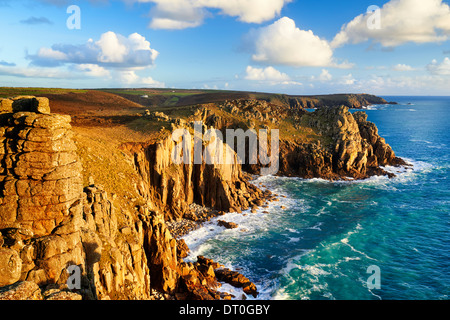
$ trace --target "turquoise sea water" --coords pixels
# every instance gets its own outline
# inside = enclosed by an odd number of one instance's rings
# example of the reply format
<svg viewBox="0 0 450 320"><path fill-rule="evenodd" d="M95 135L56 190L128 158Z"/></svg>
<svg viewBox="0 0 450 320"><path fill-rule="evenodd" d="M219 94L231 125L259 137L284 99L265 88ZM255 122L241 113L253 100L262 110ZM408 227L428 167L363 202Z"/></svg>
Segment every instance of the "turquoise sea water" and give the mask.
<svg viewBox="0 0 450 320"><path fill-rule="evenodd" d="M376 105L367 110L369 120L377 125L380 133L393 148L396 154L414 165L414 169L387 168L397 174L397 178L374 177L364 181L330 182L319 179L308 180L295 178L271 177L259 177L255 183L262 183L276 193L283 195L278 202L272 202L268 208L260 208L257 213L227 214L219 219L238 222L239 228L228 230L217 226L214 220L186 236L185 240L191 249L191 259L202 254L242 272L256 284L260 292L259 299L450 299L450 182L448 178L450 170L450 97L384 97L390 101L397 101L400 105ZM380 288L369 288L367 281L371 274L366 271L372 264L379 267ZM240 297L242 292L234 290L235 296ZM222 290L231 291L231 287L225 285Z"/></svg>

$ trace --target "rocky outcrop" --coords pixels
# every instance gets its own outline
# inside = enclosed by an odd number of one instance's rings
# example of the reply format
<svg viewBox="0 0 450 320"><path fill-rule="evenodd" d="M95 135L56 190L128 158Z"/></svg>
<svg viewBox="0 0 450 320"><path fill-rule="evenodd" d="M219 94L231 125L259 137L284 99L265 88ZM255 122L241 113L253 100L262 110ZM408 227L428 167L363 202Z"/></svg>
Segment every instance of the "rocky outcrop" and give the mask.
<svg viewBox="0 0 450 320"><path fill-rule="evenodd" d="M265 199L274 197L267 191L263 192L251 183L239 164L235 152L230 151L234 159L233 163L193 164L195 150L190 150L191 157L187 163L173 164L172 153L177 143L167 135L155 142L122 144L121 149L131 160L128 168L138 174L140 180L135 186L141 198L129 206L117 207L105 188L93 181L83 186L82 167L73 138L69 117L50 113L48 100L34 97L0 99L0 299L146 299L165 298L188 299L227 299L231 296L217 291L221 280L242 288L245 293L257 296L256 286L244 276L204 257L198 257L195 263L183 261L189 250L184 242L174 237L167 223L188 219L202 221L210 218L211 213L197 212L196 206L208 207L219 215L226 211L239 211L263 205ZM375 125L367 121L367 114L357 112L352 115L345 106L337 108L322 108L313 113L298 112L295 119L312 130L319 138L310 143L282 140L280 146L280 174L335 179L348 177L364 178L374 174L385 174L380 165L398 165L403 163L379 135ZM275 124L291 114L288 109L263 102L235 101L220 108L235 116L244 114L245 123L271 122ZM209 126L217 126L223 129L237 124L204 109L197 116ZM192 132L193 123L169 117L172 127ZM72 267L80 271L80 287L69 288ZM224 227L233 228L235 224L219 221ZM157 118L166 121L164 115L158 114ZM208 147L202 144L202 153ZM231 148L224 143L224 150Z"/></svg>
<svg viewBox="0 0 450 320"><path fill-rule="evenodd" d="M11 108L2 108L0 134L0 159L1 163L0 180L0 286L10 285L22 280L17 286L2 293L2 297L27 297L28 288L33 284L41 289L45 299L71 299L79 297L60 291L67 288L68 266L79 267L81 287L77 292L85 298L114 298L145 299L150 297L149 271L143 245L144 239L141 225L137 219L119 224L114 209L102 188L93 186L82 189L81 166L72 137L70 117L49 113L48 100L26 96L9 103L2 99L2 106L11 104ZM48 286L54 286L49 293ZM34 293L28 297L35 297Z"/></svg>
<svg viewBox="0 0 450 320"><path fill-rule="evenodd" d="M247 278L243 275L236 271L229 270L228 268L222 268L214 271L218 279L224 282L228 283L237 288L242 288L245 293L251 295L256 298L258 294L257 289L254 283L253 283Z"/></svg>
<svg viewBox="0 0 450 320"><path fill-rule="evenodd" d="M374 175L394 175L383 170L380 166L393 165L405 165L404 161L396 156L392 149L383 138L379 136L377 127L372 123L367 121L367 114L360 112L350 113L346 105L328 107L324 106L312 112L282 108L269 103L242 100L227 102L219 107L231 114L239 117L238 123L226 120L213 114L209 115L204 109L201 120L206 121L213 119L217 129L223 130L242 125L242 118L254 124L246 127L253 128L255 123L267 129L267 123L277 129L279 123L286 127L286 122L291 122L294 128L293 133L286 135L281 132L279 161L280 165L277 174L284 176L296 176L306 178L322 178L336 180L350 178L362 179ZM371 102L378 102L378 97L366 95L336 95L346 99L367 99ZM259 162L255 164L243 163L245 170L254 174L259 174L262 166ZM295 133L299 134L299 138L295 138Z"/></svg>
<svg viewBox="0 0 450 320"><path fill-rule="evenodd" d="M236 223L224 221L225 220L218 220L217 223L218 226L222 226L226 228L227 229L233 229L238 227L238 225Z"/></svg>
<svg viewBox="0 0 450 320"><path fill-rule="evenodd" d="M0 248L0 287L12 284L16 282L20 279L22 266L22 261L19 255L15 250L7 248Z"/></svg>
<svg viewBox="0 0 450 320"><path fill-rule="evenodd" d="M27 281L19 282L7 286L0 287L0 300L43 300L43 296L39 287L35 282Z"/></svg>
<svg viewBox="0 0 450 320"><path fill-rule="evenodd" d="M145 236L144 223L141 217L122 210L120 222L115 208L110 201L107 192L100 186L92 185L84 188L83 231L83 245L86 253L87 277L93 280L92 286L95 290L95 296L99 299L147 299L151 298L150 271L146 253L144 249ZM141 210L143 216L150 215L149 211Z"/></svg>
<svg viewBox="0 0 450 320"><path fill-rule="evenodd" d="M48 100L31 97L1 101L0 130L0 299L76 300L81 299L152 299L156 298L217 299L228 296L213 290L220 285L205 258L193 264L182 261L189 249L180 240L180 251L166 224L166 220L183 216L184 210L197 201L203 205L232 210L250 205L255 196L250 194L251 190L259 191L244 179L239 166L175 165L169 163L173 141L166 139L156 144L132 148L135 167L141 175L142 181L138 188L146 202L129 211L125 208L116 208L102 185L91 183L83 189L82 168L72 136L70 117L50 113ZM79 287L69 288L72 267L80 271Z"/></svg>
<svg viewBox="0 0 450 320"><path fill-rule="evenodd" d="M395 102L389 102L384 99L383 98L368 94L333 94L329 95L307 96L290 96L288 101L290 107L294 109L301 108L310 108L333 107L339 107L343 105L349 108L354 109L361 109L368 106L376 104L395 104Z"/></svg>
<svg viewBox="0 0 450 320"><path fill-rule="evenodd" d="M143 182L138 188L142 196L151 201L154 205L166 213L165 220L178 220L188 215L191 211L190 205L194 203L221 211L240 211L251 206L264 194L245 178L240 166L235 159L234 164L194 164L193 158L194 154L192 150L189 163L178 165L172 164L172 153L176 144L170 136L152 144L143 144L127 143L121 146L133 159L133 163ZM223 148L230 148L225 143ZM195 143L191 142L192 149Z"/></svg>
<svg viewBox="0 0 450 320"><path fill-rule="evenodd" d="M49 113L48 99L29 97L12 98L11 110L4 110L0 117L0 161L2 165L0 173L0 228L3 250L15 251L16 264L9 264L17 266L21 264L20 278L11 277L11 281L16 280L32 281L40 286L54 283L65 283L68 276L65 268L69 265L76 265L85 270L84 255L80 229L77 225L82 216L82 204L80 200L82 193L81 168L71 136L70 117Z"/></svg>
<svg viewBox="0 0 450 320"><path fill-rule="evenodd" d="M348 177L361 179L374 175L394 175L385 171L379 166L394 165L405 165L404 161L396 156L392 149L379 134L375 124L367 121L367 115L363 112L356 112L352 115L344 105L340 107L325 107L304 115L302 121L310 127L319 135L320 139L313 143L303 143L297 144L284 141L281 148L281 166L280 174L301 176L307 178L318 177L332 179L340 179Z"/></svg>

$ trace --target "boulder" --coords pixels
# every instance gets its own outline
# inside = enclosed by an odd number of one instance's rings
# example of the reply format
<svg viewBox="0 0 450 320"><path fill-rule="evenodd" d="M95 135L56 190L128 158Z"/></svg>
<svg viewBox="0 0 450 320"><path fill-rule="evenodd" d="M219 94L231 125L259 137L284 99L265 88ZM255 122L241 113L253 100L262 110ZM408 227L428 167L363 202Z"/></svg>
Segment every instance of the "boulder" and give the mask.
<svg viewBox="0 0 450 320"><path fill-rule="evenodd" d="M218 220L217 226L222 226L228 229L233 229L238 227L238 225L236 223L224 221L225 220Z"/></svg>
<svg viewBox="0 0 450 320"><path fill-rule="evenodd" d="M39 286L35 282L29 281L22 281L24 282L19 282L12 285L6 286L0 289L0 300L43 300L43 298Z"/></svg>
<svg viewBox="0 0 450 320"><path fill-rule="evenodd" d="M14 112L25 111L46 114L50 114L49 98L41 97L36 98L36 97L27 96L25 97L19 97L13 98L12 108Z"/></svg>
<svg viewBox="0 0 450 320"><path fill-rule="evenodd" d="M239 288L243 288L244 292L252 295L256 298L258 294L256 285L243 275L236 271L233 271L227 268L215 269L215 274L218 280L225 282L235 287Z"/></svg>
<svg viewBox="0 0 450 320"><path fill-rule="evenodd" d="M12 108L13 102L13 101L9 99L0 98L0 114L3 113L12 113L13 111L13 106Z"/></svg>
<svg viewBox="0 0 450 320"><path fill-rule="evenodd" d="M12 284L16 282L20 279L22 267L22 261L17 251L12 249L6 248L0 248L0 287Z"/></svg>

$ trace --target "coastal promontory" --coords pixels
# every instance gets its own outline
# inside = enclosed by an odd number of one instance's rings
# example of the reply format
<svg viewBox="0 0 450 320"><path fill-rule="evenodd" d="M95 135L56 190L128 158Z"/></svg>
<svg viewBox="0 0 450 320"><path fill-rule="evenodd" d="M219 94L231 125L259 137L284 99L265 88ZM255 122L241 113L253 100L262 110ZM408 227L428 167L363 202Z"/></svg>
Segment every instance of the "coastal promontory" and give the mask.
<svg viewBox="0 0 450 320"><path fill-rule="evenodd" d="M221 263L202 256L191 257L182 236L206 221L229 212L250 211L276 199L276 195L253 184L251 180L269 165L261 162L239 161L237 146L220 140L221 147L232 155L232 163L174 163L172 153L177 144L171 134L177 129L192 133L192 142L195 138L194 125L202 122L204 130L213 128L217 134L231 130L279 130L279 166L275 175L308 178L318 177L331 180L348 179L362 179L375 175L393 175L383 170L384 166L405 164L379 134L376 125L370 122L364 112L351 113L346 105L324 105L312 112L288 99L226 98L219 101L181 105L165 103L152 105L139 104L139 99L127 99L123 92L91 90L3 88L0 106L0 299L72 300L83 299L155 299L200 300L242 298L234 297L220 289L224 282L243 290L244 295L258 296L258 287L244 274L225 268ZM268 153L277 151L271 146L258 144ZM219 219L221 227L230 228L237 227ZM194 160L195 149L188 152ZM207 145L201 144L201 151L205 152Z"/></svg>

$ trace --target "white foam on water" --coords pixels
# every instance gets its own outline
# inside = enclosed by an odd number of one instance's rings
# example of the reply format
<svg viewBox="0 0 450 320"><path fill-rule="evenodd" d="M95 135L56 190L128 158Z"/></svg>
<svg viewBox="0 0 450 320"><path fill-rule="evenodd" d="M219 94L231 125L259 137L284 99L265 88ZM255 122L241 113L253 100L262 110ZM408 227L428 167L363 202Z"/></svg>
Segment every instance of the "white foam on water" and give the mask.
<svg viewBox="0 0 450 320"><path fill-rule="evenodd" d="M317 230L321 231L321 230L320 226L323 225L323 222L318 222L318 223L311 227L304 228L307 229L313 230Z"/></svg>
<svg viewBox="0 0 450 320"><path fill-rule="evenodd" d="M232 299L233 300L242 300L242 297L245 296L247 300L248 299L252 299L253 297L250 295L245 294L245 293L242 288L238 288L231 285L227 283L221 282L221 287L217 288L216 290L219 292L226 293L230 294L234 296Z"/></svg>
<svg viewBox="0 0 450 320"><path fill-rule="evenodd" d="M257 299L271 299L275 284L271 283L269 279L264 279L264 282L259 283L253 279L260 279L260 275L256 275L252 279L252 271L245 268L241 269L238 262L238 255L242 255L251 256L255 248L249 248L241 250L237 253L232 250L227 250L227 240L240 239L244 242L246 237L251 237L252 241L256 237L263 237L266 233L273 226L277 219L287 214L294 208L296 212L300 211L302 204L300 204L286 195L286 197L278 197L278 201L267 202L268 207L259 207L254 214L250 209L246 210L241 213L234 212L215 217L205 223L199 228L188 233L183 238L190 249L189 255L183 260L188 261L196 261L198 255L202 255L212 259L222 264L226 267L232 270L237 270L256 283L259 293ZM230 293L236 297L233 299L241 299L244 293L241 289L235 288L227 284L223 284L219 291ZM298 230L286 228L286 241L294 243L301 240ZM227 229L216 224L218 220L237 223L238 227L234 229ZM269 184L275 178L271 177L263 177L257 181L263 181L273 193L282 194L281 190L273 190ZM217 252L220 246L220 253L216 256L210 252ZM251 300L256 299L246 294L247 299ZM280 210L281 205L285 207L285 210ZM258 185L262 190L264 188Z"/></svg>
<svg viewBox="0 0 450 320"><path fill-rule="evenodd" d="M254 214L249 210L239 213L229 213L212 219L200 228L192 231L187 235L183 237L191 251L187 259L196 260L197 255L203 255L208 256L208 252L214 246L220 245L220 241L229 237L264 236L264 232L272 229L280 215L295 214L306 211L308 207L305 201L290 198L283 188L276 185L277 180L296 181L302 183L325 184L359 184L395 190L395 183L406 183L417 179L418 173L424 173L434 169L430 163L409 159L404 159L414 167L384 167L386 171L395 173L397 177L390 179L386 176L375 176L365 180L340 181L334 182L319 178L309 179L265 176L259 177L251 181L261 189L267 188L273 192L287 197L278 197L279 201L269 202L267 208L259 207ZM286 288L279 288L275 280L264 279L264 284L256 283L260 294L256 299L290 299L289 288L289 282L294 286L299 279L295 279L289 274L295 269L300 270L303 278L302 283L306 279L312 284L306 288L299 288L300 294L295 296L306 300L314 292L333 300L333 296L328 288L326 281L318 281L325 277L330 276L330 269L338 276L340 271L335 270L339 264L362 259L376 260L354 247L351 242L351 236L360 231L362 226L358 224L355 229L351 230L335 243L327 245L341 245L347 247L357 255L350 254L340 258L333 264L323 264L305 265L300 263L301 257L307 254L312 254L315 250L304 250L301 254L289 259L279 273L287 283ZM289 233L285 234L287 243L295 243L301 241L301 230L290 228L284 228ZM243 291L224 284L220 290L231 293L239 300L242 296ZM217 226L217 219L237 223L239 228L229 229ZM317 211L317 215L328 213L327 209L332 206L334 201L326 201L323 207ZM224 264L228 268L236 270L229 260L225 261L226 255L220 257L217 262ZM321 230L321 221L313 226L305 229L312 229ZM251 276L248 271L244 271L245 276ZM281 205L285 206L286 210L280 210ZM248 248L250 255L253 248ZM219 244L210 242L218 240ZM247 299L254 299L250 295ZM262 188L261 184L267 186Z"/></svg>

